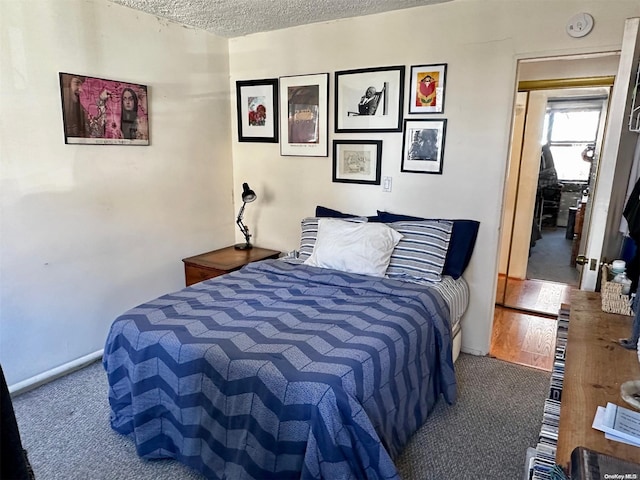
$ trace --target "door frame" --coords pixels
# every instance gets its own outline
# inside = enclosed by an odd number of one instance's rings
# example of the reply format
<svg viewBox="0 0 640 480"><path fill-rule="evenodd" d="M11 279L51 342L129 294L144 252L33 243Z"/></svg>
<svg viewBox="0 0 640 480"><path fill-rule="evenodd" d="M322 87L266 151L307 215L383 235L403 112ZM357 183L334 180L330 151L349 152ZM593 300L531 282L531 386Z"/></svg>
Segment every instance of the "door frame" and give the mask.
<svg viewBox="0 0 640 480"><path fill-rule="evenodd" d="M588 259L588 268L584 268L580 289L594 291L598 283L601 262L610 261L618 257L622 241L622 234L614 235L618 231L624 205L638 135L627 130L631 107L630 92L635 84L635 71L640 61L640 18L631 18L626 20L624 30L618 70L610 99L607 127L603 141L603 147L598 170L596 186L592 200L591 215L584 254ZM623 186L614 190L614 185Z"/></svg>
<svg viewBox="0 0 640 480"><path fill-rule="evenodd" d="M518 65L518 88L514 94L513 107L515 112L517 97L521 85L529 90L548 87L550 82L556 82L557 87L590 86L610 86L613 78L628 78L630 82L613 82L614 87L609 96L609 109L606 117L619 116L615 119L619 124L626 120L628 115L616 114L616 110L612 108L614 91L617 97L622 97L622 103L625 104L627 96L620 93L620 84L626 84L625 93L630 89L630 84L635 81L635 77L631 72L631 64L625 69L621 64L624 58L631 58L627 63L637 59L639 50L638 27L639 18L625 20L625 29L622 46L622 50L599 52L584 52L580 54L570 54L558 57L551 56L537 57L522 57L517 59ZM520 61L546 61L594 58L617 55L617 76L582 77L548 80L520 81ZM625 174L627 179L631 168L631 159L627 163L627 168L620 170L616 154L611 161L612 155L605 152L606 144L611 149L617 144L616 140L611 138L612 131L609 124L602 140L602 154L600 158L600 165L596 174L596 178L604 171L616 170L616 179ZM601 218L595 215L596 222L601 222L599 226L600 230L594 230L594 222L584 223L586 227L581 244L589 242L590 253L599 247L594 240L596 236L600 237L600 247L604 242L604 235L608 232L613 232L609 224L602 222ZM592 193L592 199L598 193L598 199L606 198L607 202L612 201L612 196L616 194L613 190L613 178L603 182L598 180ZM501 243L498 259L498 272L502 272L503 259L502 254L505 241L511 246L513 231L508 236L505 231L505 216L503 215L501 223ZM505 185L504 202L508 197L508 190L512 164L510 155L507 160L508 164ZM594 290L595 284L588 285L590 275L581 275L581 288ZM514 130L515 114L512 119L510 154L514 146ZM596 279L600 259L603 254L602 247L595 258L596 268ZM497 284L497 304L501 303L499 295L501 282L499 274ZM615 65L611 65L608 69L601 71L606 72L616 71ZM609 159L608 163L602 163L603 157ZM591 216L588 211L587 222ZM618 247L622 240L620 235ZM618 206L621 214L622 206ZM508 209L504 206L503 213ZM513 218L510 224L513 228ZM592 259L589 268L594 263ZM502 304L505 295L503 293ZM623 198L626 193L622 192Z"/></svg>

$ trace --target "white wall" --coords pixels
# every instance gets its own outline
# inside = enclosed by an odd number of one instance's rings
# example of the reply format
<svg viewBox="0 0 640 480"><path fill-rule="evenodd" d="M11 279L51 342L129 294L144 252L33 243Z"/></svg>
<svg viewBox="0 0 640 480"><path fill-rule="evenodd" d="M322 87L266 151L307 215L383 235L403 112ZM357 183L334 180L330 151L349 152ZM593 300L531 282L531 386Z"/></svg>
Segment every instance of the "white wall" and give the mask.
<svg viewBox="0 0 640 480"><path fill-rule="evenodd" d="M636 0L580 1L554 0L460 0L453 2L236 38L229 41L231 84L233 90L235 81L324 72L331 72L329 132L333 132L333 71L401 64L409 67L415 64L448 63L448 71L444 114L427 118L448 118L443 175L400 173L401 133L330 134L330 139L366 138L383 140L382 176L393 176L393 193L383 193L380 186L331 183L331 158L280 157L278 145L238 143L234 121L234 177L237 182L248 181L260 197L247 214L246 223L254 228L255 242L262 246L290 250L298 245L300 219L312 215L317 204L359 214L373 215L377 209L424 216L477 219L482 223L474 256L466 274L472 293L470 309L464 321L463 350L483 354L488 352L497 274L499 233L515 86L517 60L526 58L620 50L625 17L640 16L640 3ZM596 20L591 34L581 39L570 38L565 32L566 20L580 11L590 12Z"/></svg>
<svg viewBox="0 0 640 480"><path fill-rule="evenodd" d="M519 63L518 77L519 81L528 81L573 78L607 76L615 76L618 70L618 65L620 58L619 52L586 58L578 57L547 59L543 61L529 61L525 60Z"/></svg>
<svg viewBox="0 0 640 480"><path fill-rule="evenodd" d="M230 244L234 239L230 114L228 78L228 41L99 0L1 0L0 5L0 215L0 361L10 386L102 349L110 323L128 308L184 285L182 258ZM143 84L149 87L150 147L64 145L58 77L60 71Z"/></svg>

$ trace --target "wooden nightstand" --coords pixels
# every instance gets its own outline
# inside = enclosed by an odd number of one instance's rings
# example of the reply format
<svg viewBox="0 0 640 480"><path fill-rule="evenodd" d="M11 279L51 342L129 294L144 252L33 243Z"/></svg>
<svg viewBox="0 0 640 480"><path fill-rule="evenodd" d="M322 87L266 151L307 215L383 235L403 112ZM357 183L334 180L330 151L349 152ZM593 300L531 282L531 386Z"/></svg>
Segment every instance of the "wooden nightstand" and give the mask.
<svg viewBox="0 0 640 480"><path fill-rule="evenodd" d="M269 259L275 259L279 257L281 252L273 250L255 247L248 250L237 250L232 246L183 259L185 270L185 281L187 286L237 270L251 262Z"/></svg>

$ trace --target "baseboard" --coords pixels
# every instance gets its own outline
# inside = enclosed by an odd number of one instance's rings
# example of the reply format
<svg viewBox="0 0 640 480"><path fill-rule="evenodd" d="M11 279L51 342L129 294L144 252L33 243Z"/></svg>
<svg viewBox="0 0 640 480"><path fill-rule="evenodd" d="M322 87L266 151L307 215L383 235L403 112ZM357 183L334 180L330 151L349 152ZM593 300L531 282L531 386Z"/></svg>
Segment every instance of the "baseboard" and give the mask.
<svg viewBox="0 0 640 480"><path fill-rule="evenodd" d="M485 356L489 353L488 352L484 352L479 350L473 349L463 346L461 348L461 352L477 356Z"/></svg>
<svg viewBox="0 0 640 480"><path fill-rule="evenodd" d="M94 362L102 357L104 349L98 351L72 361L18 383L9 386L9 392L13 395L17 395L24 393L37 387L80 369Z"/></svg>

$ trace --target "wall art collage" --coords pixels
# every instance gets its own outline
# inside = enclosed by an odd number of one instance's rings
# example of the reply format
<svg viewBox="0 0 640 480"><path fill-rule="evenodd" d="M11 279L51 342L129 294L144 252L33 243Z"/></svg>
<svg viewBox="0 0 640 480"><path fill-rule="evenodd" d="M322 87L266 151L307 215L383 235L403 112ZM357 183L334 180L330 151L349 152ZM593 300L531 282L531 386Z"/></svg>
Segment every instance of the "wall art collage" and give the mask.
<svg viewBox="0 0 640 480"><path fill-rule="evenodd" d="M403 118L404 104L408 102L408 115L442 114L444 110L447 64L412 65L409 71L408 100L404 97L405 87L405 66L394 66L338 71L334 72L334 134L397 132L403 132L401 172L442 174L447 119ZM236 81L238 142L255 142L280 143L280 154L284 156L329 156L329 72L258 80ZM333 181L338 182L380 185L381 174L382 140L333 139Z"/></svg>

